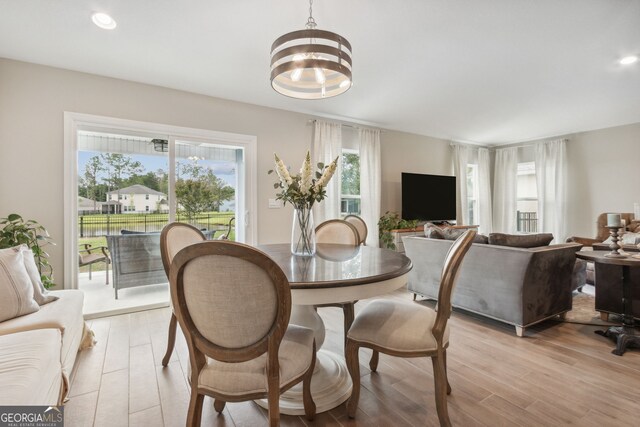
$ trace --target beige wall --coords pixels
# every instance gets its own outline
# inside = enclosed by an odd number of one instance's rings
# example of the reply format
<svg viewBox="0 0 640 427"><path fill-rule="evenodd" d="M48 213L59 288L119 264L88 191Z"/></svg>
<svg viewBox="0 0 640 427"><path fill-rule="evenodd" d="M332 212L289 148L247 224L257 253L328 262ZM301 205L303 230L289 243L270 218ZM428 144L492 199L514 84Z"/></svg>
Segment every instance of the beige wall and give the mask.
<svg viewBox="0 0 640 427"><path fill-rule="evenodd" d="M267 209L268 199L274 197L273 179L265 174L272 167L272 156L274 151L294 165L300 162L310 145L312 129L308 122L310 116L137 83L3 59L0 59L0 218L14 212L37 220L49 229L58 246L50 249L57 280L62 281L63 227L63 112L68 111L258 136L258 243L288 242L291 220L290 206L283 209ZM382 136L383 210L400 210L400 172L447 173L451 170L448 145L445 141L386 130Z"/></svg>
<svg viewBox="0 0 640 427"><path fill-rule="evenodd" d="M568 170L568 203L567 234L595 238L596 230L595 220L599 214L605 212L633 212L633 203L640 203L640 123L561 136L569 139L567 146Z"/></svg>

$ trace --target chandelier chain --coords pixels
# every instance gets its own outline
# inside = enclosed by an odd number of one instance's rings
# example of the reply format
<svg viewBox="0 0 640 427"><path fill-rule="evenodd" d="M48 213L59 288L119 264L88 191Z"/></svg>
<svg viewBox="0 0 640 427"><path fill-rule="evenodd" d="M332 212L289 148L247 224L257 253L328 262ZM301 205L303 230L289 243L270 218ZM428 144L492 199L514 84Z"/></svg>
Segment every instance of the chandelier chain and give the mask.
<svg viewBox="0 0 640 427"><path fill-rule="evenodd" d="M313 19L312 12L313 0L309 0L309 16L306 24L305 27L309 29L315 29L317 25L314 18Z"/></svg>

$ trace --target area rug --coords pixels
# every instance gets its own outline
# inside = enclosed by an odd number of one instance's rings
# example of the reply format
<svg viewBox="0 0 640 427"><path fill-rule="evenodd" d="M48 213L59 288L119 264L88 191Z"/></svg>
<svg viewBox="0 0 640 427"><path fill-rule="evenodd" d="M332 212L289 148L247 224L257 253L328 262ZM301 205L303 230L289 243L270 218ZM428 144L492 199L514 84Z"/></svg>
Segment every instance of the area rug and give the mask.
<svg viewBox="0 0 640 427"><path fill-rule="evenodd" d="M612 315L610 317L611 322L606 322L601 320L600 315L595 309L595 296L591 294L583 292L575 292L573 296L572 309L571 311L567 312L564 322L598 326L604 326L615 325L617 320L616 316Z"/></svg>

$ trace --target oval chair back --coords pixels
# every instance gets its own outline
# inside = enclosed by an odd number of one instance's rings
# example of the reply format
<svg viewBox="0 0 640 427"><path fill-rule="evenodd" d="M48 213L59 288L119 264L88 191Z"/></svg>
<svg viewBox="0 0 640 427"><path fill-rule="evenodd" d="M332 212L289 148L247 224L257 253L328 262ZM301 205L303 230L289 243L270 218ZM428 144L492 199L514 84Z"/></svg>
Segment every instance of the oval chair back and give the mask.
<svg viewBox="0 0 640 427"><path fill-rule="evenodd" d="M360 237L355 226L346 221L338 219L331 219L333 220L328 220L318 225L315 230L317 243L350 245L355 246L359 245Z"/></svg>
<svg viewBox="0 0 640 427"><path fill-rule="evenodd" d="M368 229L366 224L364 220L360 217L355 215L348 215L343 219L353 225L357 229L360 240L359 244L365 245L368 233Z"/></svg>
<svg viewBox="0 0 640 427"><path fill-rule="evenodd" d="M197 243L207 240L202 231L189 224L178 222L173 222L164 227L160 236L160 248L163 267L169 279L169 269L172 261L176 254L185 247Z"/></svg>

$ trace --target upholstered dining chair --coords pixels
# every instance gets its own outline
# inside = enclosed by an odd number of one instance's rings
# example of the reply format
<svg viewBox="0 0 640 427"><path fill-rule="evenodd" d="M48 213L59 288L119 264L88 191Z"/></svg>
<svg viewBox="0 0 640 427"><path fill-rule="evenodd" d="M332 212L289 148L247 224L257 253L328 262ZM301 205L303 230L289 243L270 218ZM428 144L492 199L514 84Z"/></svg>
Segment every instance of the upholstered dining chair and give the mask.
<svg viewBox="0 0 640 427"><path fill-rule="evenodd" d="M368 235L368 229L366 224L364 220L360 217L356 215L348 215L344 217L344 220L348 222L356 227L360 239L359 244L364 245L366 244L366 240Z"/></svg>
<svg viewBox="0 0 640 427"><path fill-rule="evenodd" d="M279 266L263 252L244 244L226 241L207 241L186 247L175 256L170 268L170 283L175 312L186 339L189 351L191 396L187 420L187 426L200 426L204 395L213 397L215 411L222 412L226 403L267 398L270 427L279 425L279 395L299 382L303 381L303 399L305 414L310 421L314 418L316 407L309 390L316 358L314 333L311 329L289 324L291 308L291 293L288 280Z"/></svg>
<svg viewBox="0 0 640 427"><path fill-rule="evenodd" d="M164 227L160 236L160 245L161 257L164 269L168 279L170 274L170 265L175 255L182 249L190 245L207 240L202 231L188 224L179 222L173 222ZM172 311L168 333L167 349L162 360L162 365L167 366L171 357L175 344L177 325L177 320L172 300L170 300Z"/></svg>
<svg viewBox="0 0 640 427"><path fill-rule="evenodd" d="M355 246L359 245L361 239L356 227L351 223L344 220L336 219L332 219L324 222L318 225L315 230L316 234L316 242L322 244L339 244ZM350 302L322 304L323 305L316 305L316 308L323 307L339 307L343 309L344 319L344 330L345 350L346 344L347 333L354 319L354 307L355 301Z"/></svg>
<svg viewBox="0 0 640 427"><path fill-rule="evenodd" d="M347 367L353 382L352 394L347 403L347 411L350 418L355 417L360 394L359 347L372 348L373 354L369 364L372 372L377 370L379 352L400 357L416 357L431 356L434 374L436 409L441 426L451 426L448 414L446 395L451 393L446 370L446 351L449 345L449 327L447 323L452 310L451 299L460 266L474 239L476 232L469 229L455 241L447 253L442 271L437 305L435 310L414 302L390 300L375 300L368 304L358 315L348 333L346 348Z"/></svg>

